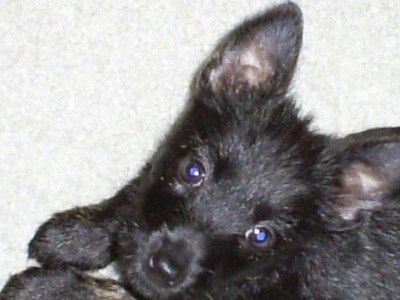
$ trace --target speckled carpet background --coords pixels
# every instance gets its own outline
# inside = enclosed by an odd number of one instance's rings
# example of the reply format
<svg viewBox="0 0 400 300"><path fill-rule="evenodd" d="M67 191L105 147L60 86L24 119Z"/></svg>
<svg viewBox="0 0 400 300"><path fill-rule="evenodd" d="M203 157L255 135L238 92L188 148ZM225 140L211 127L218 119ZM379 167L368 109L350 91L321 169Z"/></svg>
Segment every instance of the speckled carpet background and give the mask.
<svg viewBox="0 0 400 300"><path fill-rule="evenodd" d="M0 289L10 274L20 271L32 263L27 260L26 247L36 228L56 211L95 202L110 196L128 180L134 176L183 105L192 74L221 36L244 18L272 4L267 0L164 1L112 0L0 0L0 259ZM400 0L377 1L373 0L329 1L303 0L297 2L302 6L305 22L304 44L294 87L303 112L315 114L315 127L327 133L344 134L374 126L400 125Z"/></svg>

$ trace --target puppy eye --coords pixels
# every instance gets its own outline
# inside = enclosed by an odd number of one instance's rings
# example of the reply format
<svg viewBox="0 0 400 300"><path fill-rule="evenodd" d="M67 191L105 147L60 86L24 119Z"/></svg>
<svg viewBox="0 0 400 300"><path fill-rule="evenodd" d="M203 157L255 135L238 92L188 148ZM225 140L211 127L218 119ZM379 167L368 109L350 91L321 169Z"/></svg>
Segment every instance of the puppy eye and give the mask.
<svg viewBox="0 0 400 300"><path fill-rule="evenodd" d="M272 245L274 241L274 237L273 233L271 229L266 227L267 226L260 226L258 225L254 227L245 232L245 237L250 246L258 250L264 250L262 251L269 249Z"/></svg>
<svg viewBox="0 0 400 300"><path fill-rule="evenodd" d="M197 186L201 185L204 180L206 173L204 165L198 160L194 159L189 159L182 162L180 173L180 177L184 182L193 186Z"/></svg>

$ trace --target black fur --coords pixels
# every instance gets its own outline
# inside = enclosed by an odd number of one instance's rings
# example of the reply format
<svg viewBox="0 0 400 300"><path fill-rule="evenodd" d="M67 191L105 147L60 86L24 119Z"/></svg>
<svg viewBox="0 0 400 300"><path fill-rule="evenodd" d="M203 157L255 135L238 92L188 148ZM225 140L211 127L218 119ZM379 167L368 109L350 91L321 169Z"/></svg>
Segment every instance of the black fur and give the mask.
<svg viewBox="0 0 400 300"><path fill-rule="evenodd" d="M116 300L136 300L120 284L112 280L95 278L85 275L68 268L62 268L54 270L47 270L35 267L31 267L23 272L23 274L14 275L9 280L0 296L0 299L37 300L54 299L72 299L97 300L101 299Z"/></svg>
<svg viewBox="0 0 400 300"><path fill-rule="evenodd" d="M114 197L99 204L58 213L40 227L29 245L29 256L37 260L45 269L29 270L13 277L1 293L5 299L19 299L15 292L32 291L32 281L42 299L66 299L65 293L58 297L46 294L46 290L61 286L73 289L77 294L67 299L113 299L102 296L92 298L92 284L99 291L107 291L116 282L104 281L105 289L80 271L100 269L115 260L125 286L137 298L160 299L319 299L400 299L400 269L396 267L400 258L400 218L398 202L400 198L400 129L378 129L338 139L316 134L309 129L309 119L300 117L288 89L294 73L302 37L302 19L300 9L291 2L275 7L245 22L226 36L196 74L186 108L137 178L128 184ZM131 299L122 290L120 299ZM48 279L57 281L55 285L49 286Z"/></svg>

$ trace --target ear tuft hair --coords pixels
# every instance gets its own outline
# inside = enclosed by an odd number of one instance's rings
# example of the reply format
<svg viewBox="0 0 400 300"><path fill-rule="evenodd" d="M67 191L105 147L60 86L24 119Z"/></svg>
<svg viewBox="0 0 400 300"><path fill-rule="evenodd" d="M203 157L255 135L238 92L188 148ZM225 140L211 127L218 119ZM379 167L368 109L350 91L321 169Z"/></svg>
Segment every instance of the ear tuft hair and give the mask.
<svg viewBox="0 0 400 300"><path fill-rule="evenodd" d="M211 56L210 60L200 72L199 82L208 86L214 94L224 92L230 94L236 94L254 89L261 90L268 93L279 94L286 91L293 75L301 45L302 37L302 13L297 5L289 2L270 9L257 17L246 22L226 36Z"/></svg>
<svg viewBox="0 0 400 300"><path fill-rule="evenodd" d="M339 147L337 147L335 157L339 171L339 185L335 199L334 206L337 213L343 220L356 220L361 211L372 211L383 207L398 199L391 197L396 190L400 190L400 128L385 128L383 129L374 129L352 135L338 141Z"/></svg>

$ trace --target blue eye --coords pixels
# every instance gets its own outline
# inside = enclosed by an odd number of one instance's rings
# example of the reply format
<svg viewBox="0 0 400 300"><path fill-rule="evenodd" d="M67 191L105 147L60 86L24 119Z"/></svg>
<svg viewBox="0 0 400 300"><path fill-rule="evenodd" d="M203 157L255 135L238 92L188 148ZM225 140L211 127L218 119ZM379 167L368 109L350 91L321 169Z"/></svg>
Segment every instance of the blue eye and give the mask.
<svg viewBox="0 0 400 300"><path fill-rule="evenodd" d="M254 238L254 242L257 243L263 243L267 241L269 235L267 231L262 228L255 228L253 231Z"/></svg>
<svg viewBox="0 0 400 300"><path fill-rule="evenodd" d="M204 165L199 161L197 160L191 159L187 159L189 160L184 160L181 165L180 177L184 182L189 184L193 186L198 186L202 183L204 179L206 174Z"/></svg>
<svg viewBox="0 0 400 300"><path fill-rule="evenodd" d="M187 173L188 177L192 178L196 178L201 177L203 173L204 173L202 168L198 165L197 164L193 164L188 166Z"/></svg>
<svg viewBox="0 0 400 300"><path fill-rule="evenodd" d="M262 250L269 249L272 244L273 244L274 238L272 231L268 228L263 226L256 226L246 231L245 236L246 239L251 246L257 249Z"/></svg>

